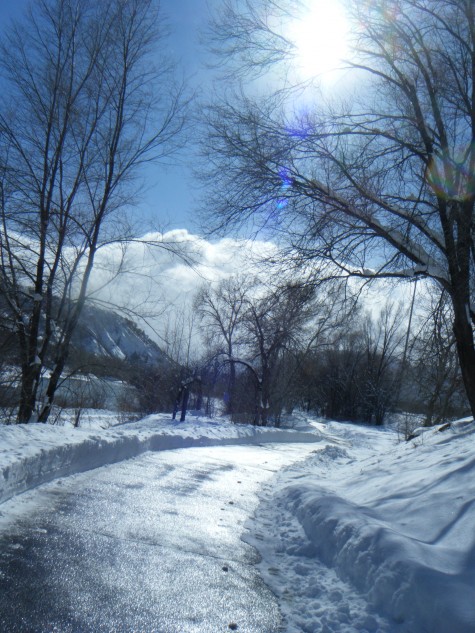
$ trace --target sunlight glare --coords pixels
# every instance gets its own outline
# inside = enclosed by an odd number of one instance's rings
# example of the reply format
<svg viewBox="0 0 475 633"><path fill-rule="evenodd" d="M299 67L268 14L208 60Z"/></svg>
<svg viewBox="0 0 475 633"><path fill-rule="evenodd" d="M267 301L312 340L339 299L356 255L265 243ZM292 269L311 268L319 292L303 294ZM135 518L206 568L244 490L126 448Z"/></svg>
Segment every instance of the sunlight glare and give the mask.
<svg viewBox="0 0 475 633"><path fill-rule="evenodd" d="M304 80L312 77L325 75L339 68L343 59L348 56L348 47L349 27L347 19L339 0L308 0L307 10L299 20L295 20L291 26L289 36L296 49L296 69Z"/></svg>

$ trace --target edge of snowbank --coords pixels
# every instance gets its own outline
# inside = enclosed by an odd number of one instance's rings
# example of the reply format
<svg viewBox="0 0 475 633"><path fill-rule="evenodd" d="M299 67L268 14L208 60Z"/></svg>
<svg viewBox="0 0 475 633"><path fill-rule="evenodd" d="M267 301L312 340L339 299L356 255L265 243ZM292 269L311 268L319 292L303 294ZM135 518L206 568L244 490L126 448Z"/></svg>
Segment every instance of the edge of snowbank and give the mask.
<svg viewBox="0 0 475 633"><path fill-rule="evenodd" d="M447 525L441 525L440 536L432 541L406 534L391 523L378 507L361 505L350 497L346 498L333 489L307 479L307 481L288 485L279 492L279 499L298 520L314 548L315 555L328 566L336 570L340 578L351 582L382 613L388 615L406 631L417 631L421 633L445 633L450 630L459 633L474 633L475 608L473 580L474 546L462 553L454 548L454 537L443 546L434 547L438 540L459 528L457 522L473 503L473 497L466 501L454 502ZM462 455L462 444L475 436L475 430L471 418L452 423L450 436L437 432L450 426L433 427L425 431L427 445L420 444L420 450L431 456L438 467L436 474L418 487L414 478L413 498L420 497L420 503L428 505L436 499L448 501L448 496L441 482L473 472L473 454ZM410 469L423 463L422 453L414 453L414 448L401 443L399 451L393 450L395 460L400 459L400 469ZM397 494L404 500L406 492L400 489ZM448 443L454 443L452 453L447 450ZM430 462L425 466L430 470Z"/></svg>
<svg viewBox="0 0 475 633"><path fill-rule="evenodd" d="M50 426L41 424L31 424L22 427L16 426L0 427L0 442L3 446L3 452L0 456L0 503L28 490L58 478L75 474L138 456L148 451L157 451L191 447L242 444L257 444L275 442L318 442L322 439L315 433L292 430L218 424L200 420L200 424L172 423L163 416L150 416L143 420L122 426L99 431Z"/></svg>
<svg viewBox="0 0 475 633"><path fill-rule="evenodd" d="M409 630L437 633L452 630L458 633L473 633L473 624L475 620L475 605L473 601L473 589L463 578L435 568L430 562L430 550L408 539L403 543L400 535L395 536L390 527L380 524L354 504L323 490L320 499L316 498L316 487L297 486L287 490L289 506L303 527L307 536L314 546L317 556L327 565L336 569L343 580L349 580L358 590L367 595L370 602L382 613L386 613L397 623L405 623ZM420 549L426 549L427 564L422 563ZM444 603L434 601L434 596L444 593Z"/></svg>

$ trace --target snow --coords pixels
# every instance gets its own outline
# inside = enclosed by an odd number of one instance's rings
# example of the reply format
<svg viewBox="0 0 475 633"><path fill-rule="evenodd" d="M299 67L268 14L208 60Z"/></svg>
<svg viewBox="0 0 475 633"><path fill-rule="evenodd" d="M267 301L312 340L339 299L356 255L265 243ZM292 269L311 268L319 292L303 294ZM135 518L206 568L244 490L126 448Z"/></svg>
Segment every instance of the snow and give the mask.
<svg viewBox="0 0 475 633"><path fill-rule="evenodd" d="M264 429L230 424L222 420L193 417L186 423L173 422L166 415L155 415L136 422L120 424L116 414L90 414L88 424L82 427L34 425L0 427L0 501L12 499L7 506L14 509L21 492L57 478L154 451L195 446L314 442L310 456L281 470L262 486L259 509L246 523L245 540L257 548L262 556L258 571L278 598L286 633L356 633L466 633L475 631L475 481L474 422L468 419L422 431L410 442L400 442L396 430L321 421L302 416L293 430ZM8 526L9 516L0 505L0 528Z"/></svg>
<svg viewBox="0 0 475 633"><path fill-rule="evenodd" d="M334 631L339 633L400 631L406 633L473 633L475 625L475 457L473 446L475 430L473 421L463 420L441 432L437 429L426 430L413 442L399 443L395 431L333 423L320 427L332 440L305 462L297 464L282 472L264 496L257 521L247 539L262 551L261 571L265 580L279 597L289 633L323 631ZM272 525L272 537L264 544L255 538L255 530L263 531Z"/></svg>
<svg viewBox="0 0 475 633"><path fill-rule="evenodd" d="M223 444L249 444L265 442L314 442L319 440L314 434L302 431L238 426L197 416L192 418L192 422L181 423L170 420L170 415L162 414L153 415L136 422L121 424L119 414L100 414L92 421L89 411L88 421L77 429L70 426L45 425L40 423L31 423L27 425L0 426L0 503L20 493L57 478L74 474L133 457L146 452L198 446L207 446ZM104 429L112 420L114 425Z"/></svg>

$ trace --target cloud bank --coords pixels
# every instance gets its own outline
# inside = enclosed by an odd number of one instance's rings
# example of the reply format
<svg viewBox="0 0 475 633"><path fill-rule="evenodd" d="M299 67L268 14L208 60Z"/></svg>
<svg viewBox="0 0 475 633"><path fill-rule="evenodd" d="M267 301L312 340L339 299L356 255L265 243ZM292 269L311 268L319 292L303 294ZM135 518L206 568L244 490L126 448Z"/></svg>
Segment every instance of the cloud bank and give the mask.
<svg viewBox="0 0 475 633"><path fill-rule="evenodd" d="M271 242L265 241L224 238L214 241L210 241L189 232L184 228L163 233L149 233L125 244L113 244L105 246L98 252L89 287L89 297L99 303L118 308L136 318L152 337L160 341L166 326L173 318L173 314L189 313L196 291L203 285L212 284L235 273L255 275L262 260L277 254L277 247Z"/></svg>

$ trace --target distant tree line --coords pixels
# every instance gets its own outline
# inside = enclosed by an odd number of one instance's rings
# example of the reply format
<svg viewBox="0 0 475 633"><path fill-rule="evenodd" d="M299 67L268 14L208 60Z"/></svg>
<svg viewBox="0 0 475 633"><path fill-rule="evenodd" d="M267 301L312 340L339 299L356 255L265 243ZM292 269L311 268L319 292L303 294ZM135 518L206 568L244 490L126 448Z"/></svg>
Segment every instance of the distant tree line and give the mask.
<svg viewBox="0 0 475 633"><path fill-rule="evenodd" d="M364 311L340 285L317 287L302 283L264 284L256 280L237 276L204 288L197 294L195 306L201 318L202 335L209 353L201 365L218 367L211 388L218 398L224 397L225 411L236 421L249 422L259 425L280 424L283 415L299 408L331 419L356 421L382 425L388 413L403 409L422 414L427 426L450 416L466 412L467 405L450 326L450 303L439 299L436 303L428 296L425 316L419 315L413 331L408 330L408 309L388 302L377 315Z"/></svg>

